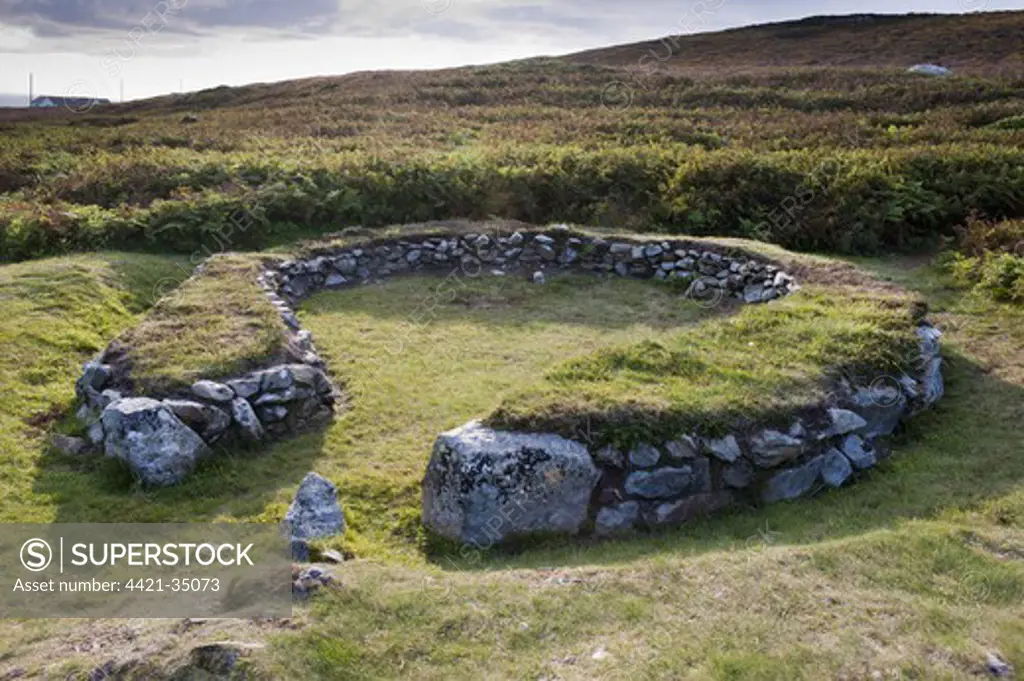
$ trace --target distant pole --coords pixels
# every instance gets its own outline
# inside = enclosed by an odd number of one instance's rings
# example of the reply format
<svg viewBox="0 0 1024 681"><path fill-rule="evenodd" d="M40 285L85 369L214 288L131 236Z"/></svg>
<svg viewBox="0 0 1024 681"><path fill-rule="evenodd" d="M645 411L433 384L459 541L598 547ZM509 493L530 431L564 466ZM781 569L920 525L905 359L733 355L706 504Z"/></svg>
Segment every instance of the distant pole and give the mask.
<svg viewBox="0 0 1024 681"><path fill-rule="evenodd" d="M30 72L29 77L29 86L28 105L31 107L32 102L34 98L34 74Z"/></svg>

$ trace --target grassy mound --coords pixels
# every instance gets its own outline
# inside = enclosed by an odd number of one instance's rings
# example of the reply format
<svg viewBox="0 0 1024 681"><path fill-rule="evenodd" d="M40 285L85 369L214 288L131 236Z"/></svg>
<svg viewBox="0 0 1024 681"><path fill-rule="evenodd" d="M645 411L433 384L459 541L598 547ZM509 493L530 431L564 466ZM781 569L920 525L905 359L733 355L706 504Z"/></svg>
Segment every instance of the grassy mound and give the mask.
<svg viewBox="0 0 1024 681"><path fill-rule="evenodd" d="M105 253L48 259L0 267L0 347L0 394L0 458L4 463L0 478L0 490L5 500L0 517L5 522L49 521L54 518L54 499L35 488L36 476L46 464L44 439L48 430L65 425L60 422L74 401L74 383L81 372L81 364L106 346L108 340L140 321L159 282L180 272L181 258L120 253ZM55 472L75 487L76 471Z"/></svg>
<svg viewBox="0 0 1024 681"><path fill-rule="evenodd" d="M820 401L839 377L856 377L862 382L902 371L916 349L915 310L912 301L844 287L812 284L770 305L746 306L731 317L713 320L660 342L645 341L632 345L605 349L554 368L536 385L506 400L489 419L492 425L511 429L558 432L570 438L586 431L598 442L664 441L697 428L714 434L742 422L789 424L793 412Z"/></svg>
<svg viewBox="0 0 1024 681"><path fill-rule="evenodd" d="M261 267L257 257L223 256L210 259L199 274L189 279L159 302L139 325L122 336L120 341L126 348L136 393L158 395L186 388L200 378L216 378L236 375L269 364L282 353L286 339L286 330L279 314L255 282Z"/></svg>

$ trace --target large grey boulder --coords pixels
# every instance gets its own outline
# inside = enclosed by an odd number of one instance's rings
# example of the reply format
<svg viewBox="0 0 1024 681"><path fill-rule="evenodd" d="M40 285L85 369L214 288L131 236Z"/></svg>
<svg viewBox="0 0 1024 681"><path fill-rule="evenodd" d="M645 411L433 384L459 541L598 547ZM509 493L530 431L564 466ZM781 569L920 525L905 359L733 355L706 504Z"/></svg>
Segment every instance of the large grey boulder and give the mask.
<svg viewBox="0 0 1024 681"><path fill-rule="evenodd" d="M422 516L425 525L440 535L482 548L512 536L539 532L576 534L585 520L591 495L599 477L599 472L586 448L579 443L555 435L498 432L475 421L440 435L436 441L423 483Z"/></svg>
<svg viewBox="0 0 1024 681"><path fill-rule="evenodd" d="M105 435L105 450L107 455L124 460L136 475L148 485L166 486L178 483L194 470L197 462L209 454L210 450L198 434L189 428L163 403L147 398L128 398L113 403L104 410L101 418Z"/></svg>

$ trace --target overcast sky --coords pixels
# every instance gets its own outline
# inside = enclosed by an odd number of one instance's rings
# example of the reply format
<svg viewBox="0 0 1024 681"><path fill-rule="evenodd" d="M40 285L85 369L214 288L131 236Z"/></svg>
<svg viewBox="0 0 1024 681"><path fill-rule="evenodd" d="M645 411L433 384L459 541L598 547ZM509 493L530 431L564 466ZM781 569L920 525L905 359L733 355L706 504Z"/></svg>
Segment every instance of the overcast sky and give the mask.
<svg viewBox="0 0 1024 681"><path fill-rule="evenodd" d="M956 12L1023 8L1024 0L815 0L676 0L0 0L0 93L25 93L29 71L35 72L36 94L99 96L117 100L121 78L128 99L184 90L372 69L437 67L485 63L545 54L560 54L610 44L822 14L922 12Z"/></svg>

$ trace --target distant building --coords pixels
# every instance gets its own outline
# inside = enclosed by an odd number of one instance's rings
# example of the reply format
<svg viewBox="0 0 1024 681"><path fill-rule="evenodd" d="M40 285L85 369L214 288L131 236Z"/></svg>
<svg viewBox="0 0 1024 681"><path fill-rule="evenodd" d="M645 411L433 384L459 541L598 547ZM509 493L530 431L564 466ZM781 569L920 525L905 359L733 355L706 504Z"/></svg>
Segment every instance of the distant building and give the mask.
<svg viewBox="0 0 1024 681"><path fill-rule="evenodd" d="M98 104L109 104L111 100L103 98L75 97L40 96L33 99L29 106L33 108L47 108L64 107L73 111L82 111L87 110Z"/></svg>

